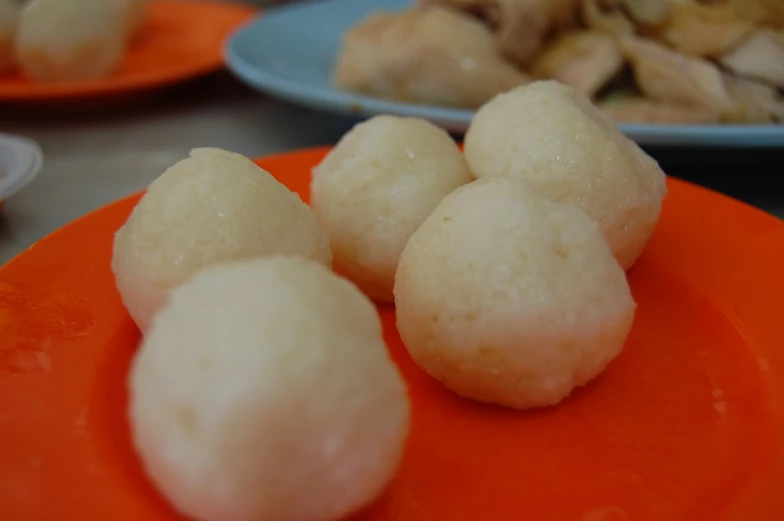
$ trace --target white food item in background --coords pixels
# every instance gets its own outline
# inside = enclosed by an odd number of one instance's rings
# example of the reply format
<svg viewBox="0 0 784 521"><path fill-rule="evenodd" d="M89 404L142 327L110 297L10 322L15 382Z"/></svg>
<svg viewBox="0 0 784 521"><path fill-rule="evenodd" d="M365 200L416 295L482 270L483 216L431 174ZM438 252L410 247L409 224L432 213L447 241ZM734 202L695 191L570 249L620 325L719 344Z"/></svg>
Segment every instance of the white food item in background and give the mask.
<svg viewBox="0 0 784 521"><path fill-rule="evenodd" d="M121 0L30 0L23 8L20 15L15 44L16 59L26 76L37 81L74 81L92 79L109 75L120 66L125 50L125 11Z"/></svg>
<svg viewBox="0 0 784 521"><path fill-rule="evenodd" d="M489 177L459 188L445 198L410 239L401 257L394 287L398 330L409 353L420 367L462 397L518 409L554 405L601 373L622 349L633 322L635 306L623 269L619 266L595 222L578 208L550 201L517 177Z"/></svg>
<svg viewBox="0 0 784 521"><path fill-rule="evenodd" d="M658 221L663 200L667 192L665 175L655 161L623 134L614 123L585 97L576 93L572 88L553 81L541 81L500 95L482 107L473 119L465 138L465 156L473 174L479 178L511 175L522 178L552 200L576 206L597 221L617 259L625 269L631 267L643 250Z"/></svg>
<svg viewBox="0 0 784 521"><path fill-rule="evenodd" d="M531 77L502 57L497 51L492 31L479 20L454 9L442 6L428 6L392 12L377 11L359 21L345 32L335 60L332 82L337 88L382 98L428 104L467 108L476 108L499 93L529 82Z"/></svg>
<svg viewBox="0 0 784 521"><path fill-rule="evenodd" d="M784 42L779 34L769 30L760 30L755 33L747 40L739 45L721 58L720 63L729 70L740 76L762 81L780 88L784 88Z"/></svg>
<svg viewBox="0 0 784 521"><path fill-rule="evenodd" d="M15 65L14 50L14 40L17 27L19 12L19 6L16 0L0 0L0 73L8 72L13 69Z"/></svg>
<svg viewBox="0 0 784 521"><path fill-rule="evenodd" d="M133 363L130 375L130 414L134 444L152 481L179 512L199 521L326 521L340 519L375 499L393 477L403 453L409 426L410 407L404 382L387 352L376 308L357 288L319 263L294 257L275 256L217 266L206 270L172 292L172 299L156 318Z"/></svg>
<svg viewBox="0 0 784 521"><path fill-rule="evenodd" d="M193 149L190 157L175 164L153 182L128 219L115 236L112 267L118 289L125 305L141 330L145 332L153 316L166 300L169 290L182 283L199 270L223 261L240 260L279 253L297 255L331 266L331 255L326 234L319 226L310 209L294 194L267 172L242 155L214 148Z"/></svg>
<svg viewBox="0 0 784 521"><path fill-rule="evenodd" d="M354 127L313 171L311 190L312 207L317 218L327 231L336 262L354 282L372 298L387 302L394 301L392 290L399 257L409 237L448 193L473 179L459 149L447 132L424 120L384 115L375 117Z"/></svg>

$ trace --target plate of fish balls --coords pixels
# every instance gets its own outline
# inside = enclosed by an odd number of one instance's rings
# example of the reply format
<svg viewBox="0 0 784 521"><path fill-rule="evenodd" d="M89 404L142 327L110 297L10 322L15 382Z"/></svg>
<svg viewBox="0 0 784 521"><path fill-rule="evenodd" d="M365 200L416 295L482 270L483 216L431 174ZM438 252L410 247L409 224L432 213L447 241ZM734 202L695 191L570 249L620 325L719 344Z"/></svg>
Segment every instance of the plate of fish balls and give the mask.
<svg viewBox="0 0 784 521"><path fill-rule="evenodd" d="M243 5L199 0L184 2L173 0L0 0L0 102L71 99L140 91L176 83L218 70L222 67L221 47L228 33L254 16L253 10Z"/></svg>
<svg viewBox="0 0 784 521"><path fill-rule="evenodd" d="M740 202L666 176L664 171L581 93L559 83L542 80L498 96L478 110L461 148L444 130L422 119L379 115L355 126L336 145L253 160L227 150L198 148L161 174L145 191L98 210L43 240L0 269L0 506L7 517L20 520L68 516L84 520L313 521L517 520L523 517L545 521L734 521L779 519L784 512L780 487L784 474L784 366L777 315L784 304L784 223Z"/></svg>

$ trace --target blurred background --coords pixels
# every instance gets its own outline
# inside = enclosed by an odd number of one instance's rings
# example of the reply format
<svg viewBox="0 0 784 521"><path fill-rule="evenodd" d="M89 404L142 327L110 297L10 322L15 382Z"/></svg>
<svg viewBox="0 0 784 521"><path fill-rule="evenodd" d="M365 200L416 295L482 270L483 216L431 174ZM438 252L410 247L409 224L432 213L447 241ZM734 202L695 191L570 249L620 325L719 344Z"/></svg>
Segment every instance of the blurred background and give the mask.
<svg viewBox="0 0 784 521"><path fill-rule="evenodd" d="M193 147L214 146L232 150L252 157L308 147L333 144L359 120L355 117L307 108L252 90L220 66L214 72L152 89L132 89L107 96L85 96L75 99L18 96L4 99L2 81L0 85L0 132L25 136L39 142L44 154L44 164L38 177L27 187L7 200L0 219L0 265L49 233L88 212L145 187L169 166L186 155ZM659 161L668 174L689 180L738 198L780 217L784 217L784 194L777 178L784 173L784 152L781 148L648 146L647 151ZM272 0L216 0L222 4L233 4L264 9L280 2ZM191 13L191 2L183 0L178 3L182 13ZM18 94L23 87L11 85Z"/></svg>

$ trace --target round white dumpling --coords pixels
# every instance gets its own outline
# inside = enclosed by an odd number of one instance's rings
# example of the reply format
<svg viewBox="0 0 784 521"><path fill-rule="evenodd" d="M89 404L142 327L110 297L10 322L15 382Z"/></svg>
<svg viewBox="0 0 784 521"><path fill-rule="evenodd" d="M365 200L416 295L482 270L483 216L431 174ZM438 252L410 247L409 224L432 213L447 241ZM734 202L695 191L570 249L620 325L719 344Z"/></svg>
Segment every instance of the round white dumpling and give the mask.
<svg viewBox="0 0 784 521"><path fill-rule="evenodd" d="M373 304L351 283L335 275L321 264L297 258L277 256L211 267L172 292L171 301L161 310L132 365L130 376L130 414L134 444L152 481L179 512L200 521L325 521L339 519L374 500L393 477L403 452L409 426L410 409L405 384L385 349L381 324Z"/></svg>
<svg viewBox="0 0 784 521"><path fill-rule="evenodd" d="M18 21L19 11L19 5L16 0L0 0L0 73L4 73L13 69L15 65L14 52L14 40Z"/></svg>
<svg viewBox="0 0 784 521"><path fill-rule="evenodd" d="M154 181L115 237L112 265L117 287L128 310L142 331L146 331L151 318L166 300L169 290L183 282L200 269L222 261L239 260L278 253L299 255L331 266L331 255L327 236L319 226L309 208L294 194L267 172L242 155L218 149L204 148L191 151L190 157L175 164Z"/></svg>
<svg viewBox="0 0 784 521"><path fill-rule="evenodd" d="M126 36L124 6L120 0L30 0L21 11L15 45L16 60L28 77L40 81L77 81L107 76L118 68L124 55Z"/></svg>
<svg viewBox="0 0 784 521"><path fill-rule="evenodd" d="M465 156L473 174L478 177L513 175L523 178L552 200L573 205L583 210L598 222L618 261L626 269L632 266L643 250L658 221L663 200L666 194L666 178L659 165L634 143L623 135L615 124L572 88L553 81L541 81L500 95L479 109L465 136Z"/></svg>
<svg viewBox="0 0 784 521"><path fill-rule="evenodd" d="M635 306L622 268L616 261L595 222L577 208L548 200L517 177L485 178L460 188L445 198L410 239L401 256L395 286L398 331L416 364L458 394L475 400L520 409L557 404L573 390L597 376L620 353L633 322Z"/></svg>
<svg viewBox="0 0 784 521"><path fill-rule="evenodd" d="M351 279L373 299L389 302L393 300L392 289L399 256L408 239L446 194L473 179L456 144L445 131L424 120L389 116L378 116L354 127L313 171L311 190L311 204L318 220L327 231L336 262Z"/></svg>

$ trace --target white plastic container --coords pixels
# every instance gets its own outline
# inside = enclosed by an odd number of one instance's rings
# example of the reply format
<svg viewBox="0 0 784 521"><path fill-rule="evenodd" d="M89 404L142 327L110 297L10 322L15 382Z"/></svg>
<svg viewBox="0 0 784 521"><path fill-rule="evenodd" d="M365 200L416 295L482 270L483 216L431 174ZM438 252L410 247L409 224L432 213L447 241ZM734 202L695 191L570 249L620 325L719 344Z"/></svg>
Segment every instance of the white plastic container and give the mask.
<svg viewBox="0 0 784 521"><path fill-rule="evenodd" d="M19 136L0 133L0 209L2 209L3 202L15 193L22 189L36 177L43 163L43 154L39 145L32 140Z"/></svg>

